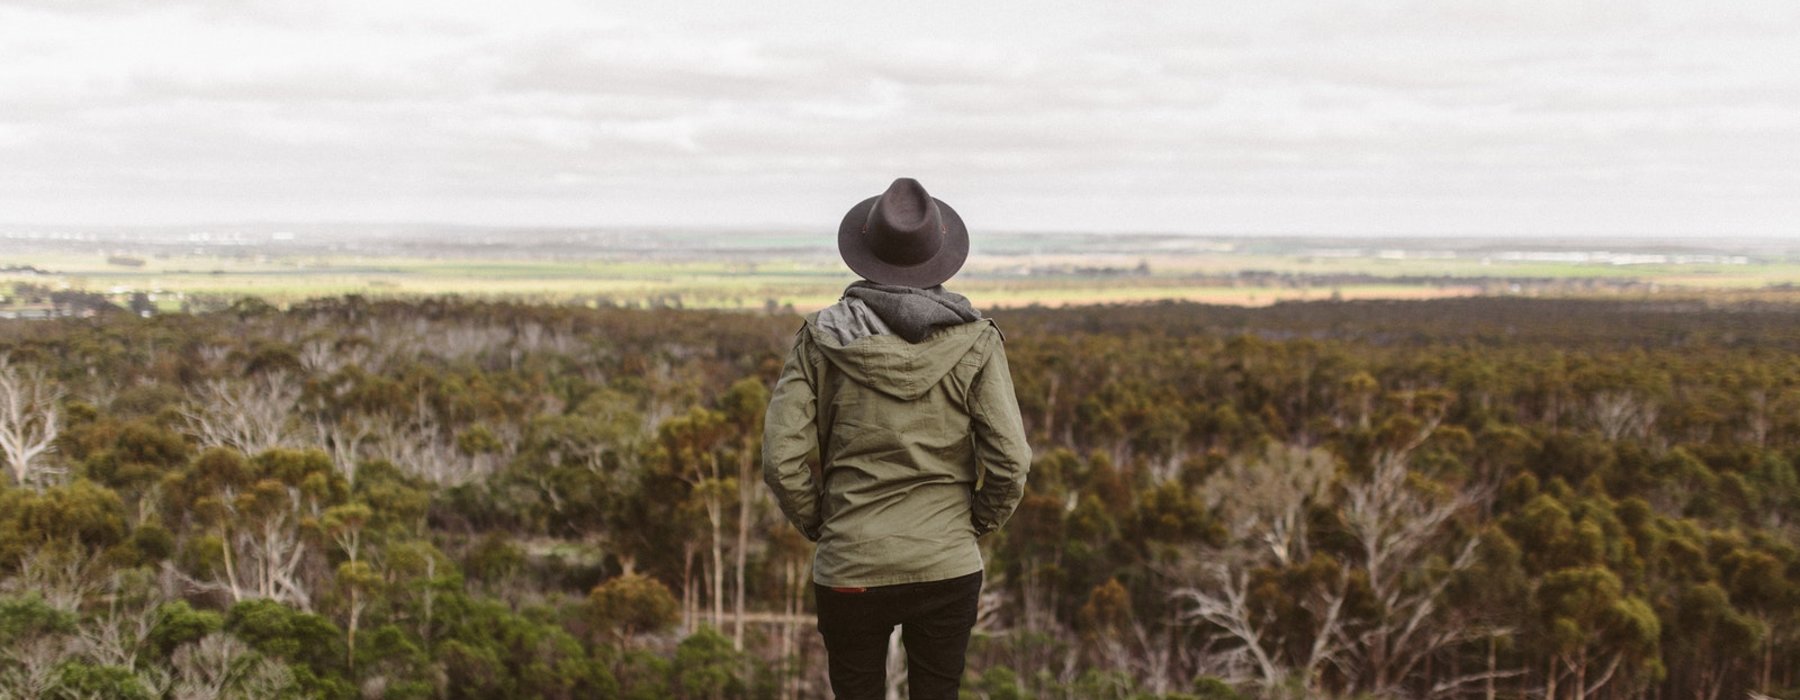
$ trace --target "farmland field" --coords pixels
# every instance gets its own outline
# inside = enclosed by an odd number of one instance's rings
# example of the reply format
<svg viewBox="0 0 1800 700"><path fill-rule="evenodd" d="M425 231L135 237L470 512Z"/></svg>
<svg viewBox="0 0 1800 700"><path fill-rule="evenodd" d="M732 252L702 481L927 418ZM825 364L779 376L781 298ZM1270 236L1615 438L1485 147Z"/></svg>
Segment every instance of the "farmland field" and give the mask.
<svg viewBox="0 0 1800 700"><path fill-rule="evenodd" d="M0 249L0 292L16 284L100 294L119 302L141 293L160 311L214 306L227 299L254 295L280 307L302 299L350 294L387 297L449 294L553 303L735 309L795 308L802 311L830 304L854 277L822 242L783 233L664 236L652 247L623 234L419 232L348 241L340 236L181 235L168 233L7 234ZM1254 306L1289 300L1346 299L1415 299L1481 295L1638 297L1726 292L1738 296L1787 298L1800 280L1800 255L1769 242L1710 248L1597 241L1580 244L1268 239L1214 239L1173 236L1030 236L1012 233L983 240L951 287L994 307L1138 302L1167 299Z"/></svg>

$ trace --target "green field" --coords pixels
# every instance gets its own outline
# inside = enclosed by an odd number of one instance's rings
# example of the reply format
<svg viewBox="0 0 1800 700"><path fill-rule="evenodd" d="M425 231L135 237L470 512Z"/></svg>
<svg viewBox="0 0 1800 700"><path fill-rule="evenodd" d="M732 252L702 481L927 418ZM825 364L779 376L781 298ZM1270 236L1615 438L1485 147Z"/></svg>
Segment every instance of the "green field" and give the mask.
<svg viewBox="0 0 1800 700"><path fill-rule="evenodd" d="M119 265L103 253L25 252L0 253L0 268L30 267L40 272L0 272L0 293L19 283L125 298L146 292L160 309L177 310L193 300L256 296L278 305L314 297L356 294L375 296L458 295L564 303L652 305L750 309L789 305L804 310L830 304L855 277L833 258L797 254L790 259L724 260L667 260L640 258L563 260L334 255L240 256L193 255L140 258L137 265ZM1741 264L1610 264L1481 259L1467 255L1452 259L1398 259L1217 252L1156 255L1011 254L974 256L952 286L988 306L1063 305L1180 299L1222 304L1261 305L1287 300L1394 298L1408 299L1491 294L1554 296L1728 293L1789 298L1800 279L1800 264L1784 261ZM1146 264L1149 274L1117 274ZM1095 273L1092 268L1110 268L1115 274Z"/></svg>

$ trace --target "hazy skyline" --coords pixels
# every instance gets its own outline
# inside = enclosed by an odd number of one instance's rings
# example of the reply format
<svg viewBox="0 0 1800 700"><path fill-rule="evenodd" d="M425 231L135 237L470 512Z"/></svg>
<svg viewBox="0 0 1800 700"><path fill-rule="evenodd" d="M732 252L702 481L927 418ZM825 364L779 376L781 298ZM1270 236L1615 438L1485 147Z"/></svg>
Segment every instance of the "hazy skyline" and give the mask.
<svg viewBox="0 0 1800 700"><path fill-rule="evenodd" d="M18 224L163 224L213 222L434 222L489 225L788 226L832 230L847 207L900 175L916 176L978 230L1159 231L1201 233L1738 236L1800 236L1800 4L1790 2L1690 3L1442 2L1290 3L1137 2L1076 4L924 2L880 7L822 2L617 7L581 2L466 3L0 0L0 222Z"/></svg>

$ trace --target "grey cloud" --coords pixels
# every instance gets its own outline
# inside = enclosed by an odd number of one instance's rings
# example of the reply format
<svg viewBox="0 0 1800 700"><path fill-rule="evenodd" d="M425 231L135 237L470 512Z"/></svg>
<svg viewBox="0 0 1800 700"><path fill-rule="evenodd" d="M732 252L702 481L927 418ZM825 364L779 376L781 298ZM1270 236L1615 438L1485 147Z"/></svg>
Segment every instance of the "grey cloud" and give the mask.
<svg viewBox="0 0 1800 700"><path fill-rule="evenodd" d="M107 197L160 202L117 209L193 220L240 209L265 219L321 216L534 217L529 223L605 223L595 217L638 217L662 223L709 223L706 211L662 206L686 196L752 202L766 221L807 220L852 183L907 171L953 187L1000 224L1163 228L1187 225L1201 209L1244 223L1266 206L1271 225L1356 228L1355 215L1392 218L1397 202L1415 201L1421 213L1397 220L1411 226L1442 226L1455 206L1521 220L1542 227L1599 216L1568 211L1573 196L1606 203L1622 228L1665 225L1629 203L1699 198L1695 213L1740 205L1765 212L1770 225L1792 225L1794 176L1777 158L1800 143L1800 59L1768 27L1800 27L1795 12L1773 3L1719 18L1663 2L1623 6L1446 2L1224 4L1149 2L1011 24L1008 7L930 7L921 15L957 16L966 22L934 22L846 5L800 2L786 19L749 9L633 8L616 17L552 1L502 11L324 4L303 15L290 4L189 1L155 6L0 4L0 21L57 29L46 38L0 27L0 154L19 175L0 180L0 205L52 219ZM160 39L149 54L116 57L102 42L146 27L190 33ZM27 51L8 48L8 31L31 40ZM216 32L241 32L243 41L216 41Z"/></svg>

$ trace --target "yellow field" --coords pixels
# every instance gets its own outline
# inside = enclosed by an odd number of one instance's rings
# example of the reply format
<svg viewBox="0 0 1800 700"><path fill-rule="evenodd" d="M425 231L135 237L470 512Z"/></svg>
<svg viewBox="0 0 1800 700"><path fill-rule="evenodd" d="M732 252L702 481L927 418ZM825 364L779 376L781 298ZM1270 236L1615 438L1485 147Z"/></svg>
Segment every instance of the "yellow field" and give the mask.
<svg viewBox="0 0 1800 700"><path fill-rule="evenodd" d="M135 292L149 293L160 308L173 309L198 295L214 297L256 296L279 305L314 297L353 294L385 296L454 294L564 303L676 304L686 307L757 309L772 303L807 310L831 304L854 278L837 260L821 256L788 260L728 261L465 259L351 256L242 257L190 256L145 259L140 267L111 264L104 253L0 253L0 266L32 266L52 274L0 273L0 295L19 282L126 297ZM1792 297L1792 290L1780 286L1800 283L1800 264L1707 265L1624 265L1504 261L1302 257L1220 252L1173 255L1056 255L974 256L952 286L985 306L1068 305L1177 299L1217 304L1262 305L1284 300L1361 299L1416 299L1496 293L1570 294L1675 293L1721 290ZM1283 286L1231 280L1230 275L1247 270L1298 277ZM1150 275L1072 274L1066 270L1079 266L1130 269L1143 262L1150 267ZM1537 280L1538 289L1480 284L1481 278ZM1595 286L1576 288L1545 286L1543 282L1593 281ZM1333 276L1365 276L1353 282L1317 282ZM1427 283L1400 283L1406 278L1451 278Z"/></svg>

